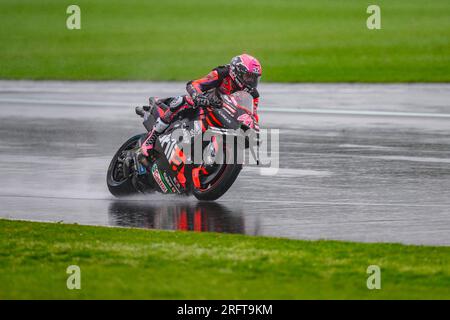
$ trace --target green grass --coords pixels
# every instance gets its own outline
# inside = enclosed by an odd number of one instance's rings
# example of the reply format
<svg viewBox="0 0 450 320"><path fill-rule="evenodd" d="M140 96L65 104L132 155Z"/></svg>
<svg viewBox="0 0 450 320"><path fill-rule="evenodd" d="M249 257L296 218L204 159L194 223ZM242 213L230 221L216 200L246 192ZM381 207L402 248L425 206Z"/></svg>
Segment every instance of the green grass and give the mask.
<svg viewBox="0 0 450 320"><path fill-rule="evenodd" d="M120 298L213 299L350 298L362 299L395 298L445 298L450 299L450 247L407 246L396 244L365 244L330 241L303 241L206 233L156 231L0 220L0 299L23 298ZM70 265L78 265L81 269L81 290L67 290L65 269ZM381 290L370 290L366 289L367 267L372 264L379 265L381 269Z"/></svg>
<svg viewBox="0 0 450 320"><path fill-rule="evenodd" d="M216 65L227 63L232 56L245 51L260 58L264 71L263 81L276 82L450 82L450 0L436 0L425 2L420 0L375 1L381 7L382 29L373 31L366 28L367 8L373 1L352 0L340 1L330 0L298 1L248 0L244 1L230 0L207 1L203 0L127 1L113 0L75 1L81 8L82 30L66 30L66 7L74 1L64 0L0 0L0 78L13 79L82 79L97 80L112 79L141 80L188 80L203 75Z"/></svg>

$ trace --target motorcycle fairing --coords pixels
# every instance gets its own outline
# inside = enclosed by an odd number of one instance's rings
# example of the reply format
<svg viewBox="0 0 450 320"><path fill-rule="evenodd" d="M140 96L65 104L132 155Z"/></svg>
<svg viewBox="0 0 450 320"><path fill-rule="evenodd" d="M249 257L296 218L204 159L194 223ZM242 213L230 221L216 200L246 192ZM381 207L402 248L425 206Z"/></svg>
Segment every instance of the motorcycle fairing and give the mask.
<svg viewBox="0 0 450 320"><path fill-rule="evenodd" d="M248 109L235 104L232 99L224 99L222 108L207 107L203 108L191 109L181 112L179 116L159 138L156 143L155 148L158 156L152 165L151 172L151 176L162 193L178 193L180 194L189 192L192 187L199 188L199 176L206 173L202 166L196 166L192 164L187 164L185 155L182 149L183 142L177 141L171 134L177 129L183 130L183 140L191 139L191 144L196 135L209 129L213 129L213 132L224 136L229 134L236 135L233 130L241 128L241 124L249 128L250 121L253 117ZM145 119L143 124L148 131L152 130L155 121L159 116L165 112L165 107L156 104L151 111L151 116ZM206 140L205 144L209 144Z"/></svg>

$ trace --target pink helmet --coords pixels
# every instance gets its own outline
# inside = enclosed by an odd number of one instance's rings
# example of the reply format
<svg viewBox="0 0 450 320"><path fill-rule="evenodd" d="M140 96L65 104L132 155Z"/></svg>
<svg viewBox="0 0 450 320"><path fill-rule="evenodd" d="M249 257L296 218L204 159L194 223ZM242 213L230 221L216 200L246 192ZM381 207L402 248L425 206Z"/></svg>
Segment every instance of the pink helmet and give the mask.
<svg viewBox="0 0 450 320"><path fill-rule="evenodd" d="M242 89L246 88L253 89L257 87L260 78L262 74L262 69L261 65L257 59L247 54L242 54L233 58L232 59L230 65L230 75L234 82Z"/></svg>

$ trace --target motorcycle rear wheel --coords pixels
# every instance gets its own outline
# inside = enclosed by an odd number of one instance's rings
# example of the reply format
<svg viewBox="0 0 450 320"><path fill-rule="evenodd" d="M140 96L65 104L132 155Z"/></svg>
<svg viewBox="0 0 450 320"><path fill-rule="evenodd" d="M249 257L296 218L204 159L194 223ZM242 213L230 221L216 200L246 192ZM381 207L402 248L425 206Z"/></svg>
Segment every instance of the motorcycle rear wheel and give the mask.
<svg viewBox="0 0 450 320"><path fill-rule="evenodd" d="M123 197L138 193L129 177L124 178L120 179L120 175L118 173L119 158L122 154L123 151L130 150L136 147L139 142L139 139L145 135L141 134L133 137L126 141L118 150L112 159L108 168L107 175L107 185L110 193L116 197Z"/></svg>

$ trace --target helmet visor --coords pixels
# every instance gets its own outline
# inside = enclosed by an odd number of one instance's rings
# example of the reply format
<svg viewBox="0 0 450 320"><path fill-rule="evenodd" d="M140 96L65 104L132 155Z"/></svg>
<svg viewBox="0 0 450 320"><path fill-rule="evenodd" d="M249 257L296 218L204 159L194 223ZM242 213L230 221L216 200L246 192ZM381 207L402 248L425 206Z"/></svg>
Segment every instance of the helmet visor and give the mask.
<svg viewBox="0 0 450 320"><path fill-rule="evenodd" d="M245 73L243 76L243 81L245 85L246 86L250 88L256 88L259 82L260 76L259 74L253 73Z"/></svg>

